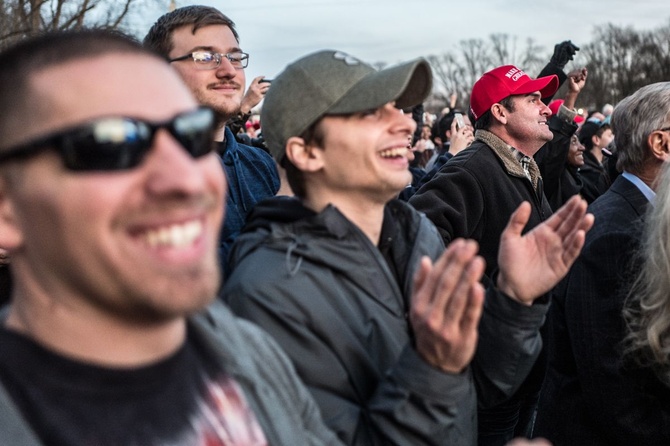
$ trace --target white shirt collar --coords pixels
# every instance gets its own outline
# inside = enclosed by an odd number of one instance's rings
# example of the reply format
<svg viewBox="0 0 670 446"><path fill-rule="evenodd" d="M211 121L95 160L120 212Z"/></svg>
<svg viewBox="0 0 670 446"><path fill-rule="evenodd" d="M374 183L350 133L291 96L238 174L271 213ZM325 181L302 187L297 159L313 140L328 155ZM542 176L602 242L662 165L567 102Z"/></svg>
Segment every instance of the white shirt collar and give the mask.
<svg viewBox="0 0 670 446"><path fill-rule="evenodd" d="M648 200L652 206L654 205L656 194L651 188L638 177L630 172L624 171L621 175L637 187L640 191Z"/></svg>

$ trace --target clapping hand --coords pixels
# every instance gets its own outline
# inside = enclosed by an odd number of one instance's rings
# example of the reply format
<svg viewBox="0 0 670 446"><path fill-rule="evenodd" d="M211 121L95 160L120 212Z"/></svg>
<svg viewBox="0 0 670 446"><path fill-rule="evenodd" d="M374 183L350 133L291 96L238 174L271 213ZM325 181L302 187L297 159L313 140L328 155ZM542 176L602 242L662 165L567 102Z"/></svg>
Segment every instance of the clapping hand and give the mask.
<svg viewBox="0 0 670 446"><path fill-rule="evenodd" d="M584 243L586 232L593 226L594 216L586 213L587 205L586 201L576 195L544 222L522 236L522 231L529 219L531 207L527 202L522 203L512 215L501 237L498 260L499 268L497 283L499 290L525 305L531 305L534 300L554 288L567 273L581 251Z"/></svg>

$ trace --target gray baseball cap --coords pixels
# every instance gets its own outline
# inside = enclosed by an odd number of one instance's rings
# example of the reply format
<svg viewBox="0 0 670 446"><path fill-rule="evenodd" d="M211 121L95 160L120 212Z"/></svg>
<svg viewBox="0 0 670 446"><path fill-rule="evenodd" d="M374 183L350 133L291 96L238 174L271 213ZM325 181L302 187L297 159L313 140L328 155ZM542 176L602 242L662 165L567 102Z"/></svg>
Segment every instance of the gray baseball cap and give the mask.
<svg viewBox="0 0 670 446"><path fill-rule="evenodd" d="M341 51L323 50L306 56L292 63L274 80L264 100L261 115L262 131L267 147L278 162L283 158L287 141L290 137L299 136L323 116L356 113L379 107L394 100L398 108L411 107L424 101L432 90L432 74L429 63L422 58L378 71L371 66Z"/></svg>

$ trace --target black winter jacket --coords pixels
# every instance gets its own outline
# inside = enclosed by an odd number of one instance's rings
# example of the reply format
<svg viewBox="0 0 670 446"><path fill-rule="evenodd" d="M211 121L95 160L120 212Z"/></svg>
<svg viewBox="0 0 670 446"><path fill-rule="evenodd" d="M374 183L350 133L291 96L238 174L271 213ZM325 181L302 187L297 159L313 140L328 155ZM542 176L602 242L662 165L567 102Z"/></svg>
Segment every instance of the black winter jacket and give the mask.
<svg viewBox="0 0 670 446"><path fill-rule="evenodd" d="M488 291L480 329L478 349L471 367L459 375L444 373L428 365L415 353L410 325L407 317L414 273L422 256L437 258L445 249L432 223L406 204L397 200L387 204L380 246L374 246L359 229L331 205L317 214L303 207L298 199L276 197L259 203L251 215L249 225L237 240L231 254L232 275L226 282L224 293L234 312L255 322L272 335L286 351L320 407L325 422L348 445L474 445L476 441L476 406L500 403L516 390L534 363L541 346L538 331L547 309L546 305L523 306L492 290Z"/></svg>
<svg viewBox="0 0 670 446"><path fill-rule="evenodd" d="M486 273L489 279L497 268L497 259L500 237L512 213L524 201L529 201L533 207L526 230L532 229L551 215L552 211L543 193L541 179L536 189L519 166L506 165L493 149L478 137L470 146L449 160L434 177L417 192L410 200L410 204L423 213L435 224L446 246L454 239L459 237L477 240L480 246L480 253L486 261ZM478 130L477 135L484 131Z"/></svg>
<svg viewBox="0 0 670 446"><path fill-rule="evenodd" d="M568 164L568 157L572 135L576 132L578 126L571 121L564 120L559 111L559 115L552 115L549 119L549 125L554 135L553 139L542 147L534 156L542 175L545 195L553 211L557 210L574 195L580 193L582 188L582 181L578 168Z"/></svg>
<svg viewBox="0 0 670 446"><path fill-rule="evenodd" d="M585 150L583 154L584 158L584 164L580 169L580 174L583 184L581 194L588 203L592 203L609 188L608 186L604 167L590 151Z"/></svg>

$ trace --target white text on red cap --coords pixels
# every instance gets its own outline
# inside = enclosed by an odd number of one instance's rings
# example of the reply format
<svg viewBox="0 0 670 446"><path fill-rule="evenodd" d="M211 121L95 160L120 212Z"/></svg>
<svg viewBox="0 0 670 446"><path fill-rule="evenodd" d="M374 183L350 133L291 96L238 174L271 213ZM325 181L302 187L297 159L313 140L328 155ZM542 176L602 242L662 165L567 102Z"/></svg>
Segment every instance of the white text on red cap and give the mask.
<svg viewBox="0 0 670 446"><path fill-rule="evenodd" d="M505 75L506 77L511 79L512 81L516 81L527 73L515 67L509 70Z"/></svg>

